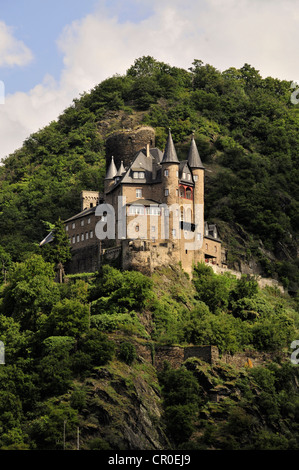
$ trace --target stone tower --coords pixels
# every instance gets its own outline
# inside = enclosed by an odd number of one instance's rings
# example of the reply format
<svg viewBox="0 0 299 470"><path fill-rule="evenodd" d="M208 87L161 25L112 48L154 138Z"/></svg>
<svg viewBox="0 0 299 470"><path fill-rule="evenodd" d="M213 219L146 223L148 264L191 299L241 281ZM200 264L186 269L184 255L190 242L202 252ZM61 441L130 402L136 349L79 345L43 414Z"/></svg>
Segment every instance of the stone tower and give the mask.
<svg viewBox="0 0 299 470"><path fill-rule="evenodd" d="M134 129L119 130L106 139L106 168L108 169L111 161L111 157L113 156L116 167L119 168L123 160L124 167L128 167L132 162L133 157L141 148L146 148L149 143L150 148L155 147L155 130L148 126L144 126Z"/></svg>
<svg viewBox="0 0 299 470"><path fill-rule="evenodd" d="M192 172L194 183L194 221L198 226L198 224L202 225L200 232L203 239L204 210L204 173L205 169L203 165L193 135L190 147L188 157L188 164Z"/></svg>
<svg viewBox="0 0 299 470"><path fill-rule="evenodd" d="M179 170L179 165L180 165L170 131L167 140L163 157L161 162L162 170L162 192L163 190L162 199L163 203L172 208L178 207L178 192ZM178 215L175 209L169 212L169 239L177 239L180 228Z"/></svg>

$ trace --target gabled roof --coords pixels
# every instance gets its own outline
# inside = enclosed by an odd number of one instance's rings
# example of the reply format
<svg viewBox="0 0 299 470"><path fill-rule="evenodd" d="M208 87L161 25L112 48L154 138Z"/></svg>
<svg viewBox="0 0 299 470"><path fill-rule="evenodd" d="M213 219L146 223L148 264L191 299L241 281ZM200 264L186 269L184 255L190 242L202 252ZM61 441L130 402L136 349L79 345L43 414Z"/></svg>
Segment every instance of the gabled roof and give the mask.
<svg viewBox="0 0 299 470"><path fill-rule="evenodd" d="M114 157L112 156L110 165L107 171L105 179L107 180L111 180L116 176L117 172L117 170L114 161Z"/></svg>
<svg viewBox="0 0 299 470"><path fill-rule="evenodd" d="M40 247L43 246L48 243L52 242L54 239L53 232L50 232L40 243L39 245Z"/></svg>
<svg viewBox="0 0 299 470"><path fill-rule="evenodd" d="M142 150L136 153L136 155L134 160L123 176L121 182L124 183L137 183L135 182L144 183L148 183L152 182L153 158L151 155L148 157L144 154ZM137 179L133 178L133 172L142 170L145 174L145 179Z"/></svg>
<svg viewBox="0 0 299 470"><path fill-rule="evenodd" d="M161 164L166 163L178 163L179 165L179 162L176 151L173 141L172 136L170 131L169 129L169 134L167 140L165 149L163 157Z"/></svg>
<svg viewBox="0 0 299 470"><path fill-rule="evenodd" d="M95 212L96 208L95 205L94 207L86 209L85 209L79 213L78 213L70 218L64 221L64 223L65 223L87 216L85 215L90 215Z"/></svg>
<svg viewBox="0 0 299 470"><path fill-rule="evenodd" d="M193 135L192 138L188 156L188 163L190 168L195 169L204 169L204 167L201 160L196 144L194 137Z"/></svg>
<svg viewBox="0 0 299 470"><path fill-rule="evenodd" d="M192 172L188 164L187 160L185 160L180 162L179 171L179 177L180 181L184 181L188 183L189 184L193 184L194 182ZM186 177L184 179L183 177L183 173L186 173ZM189 174L191 175L189 180L187 176Z"/></svg>

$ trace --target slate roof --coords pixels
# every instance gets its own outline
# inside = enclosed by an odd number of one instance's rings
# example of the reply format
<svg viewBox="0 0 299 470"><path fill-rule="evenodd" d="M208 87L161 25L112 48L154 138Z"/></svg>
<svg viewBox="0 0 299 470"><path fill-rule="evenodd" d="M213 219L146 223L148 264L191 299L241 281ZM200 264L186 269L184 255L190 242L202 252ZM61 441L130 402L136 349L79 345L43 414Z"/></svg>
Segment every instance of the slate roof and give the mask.
<svg viewBox="0 0 299 470"><path fill-rule="evenodd" d="M105 179L107 180L111 180L112 179L116 176L117 172L117 170L114 161L114 157L112 156L110 165L107 171Z"/></svg>
<svg viewBox="0 0 299 470"><path fill-rule="evenodd" d="M166 163L178 163L179 165L179 162L176 151L173 141L172 136L170 130L169 131L169 132L167 140L163 157L161 164Z"/></svg>
<svg viewBox="0 0 299 470"><path fill-rule="evenodd" d="M90 215L94 213L96 209L95 205L94 207L86 209L78 213L65 221L63 222L66 223L70 222L76 219L78 219L87 215Z"/></svg>
<svg viewBox="0 0 299 470"><path fill-rule="evenodd" d="M188 163L191 169L192 168L204 169L197 147L194 137L194 135L192 138L188 156Z"/></svg>

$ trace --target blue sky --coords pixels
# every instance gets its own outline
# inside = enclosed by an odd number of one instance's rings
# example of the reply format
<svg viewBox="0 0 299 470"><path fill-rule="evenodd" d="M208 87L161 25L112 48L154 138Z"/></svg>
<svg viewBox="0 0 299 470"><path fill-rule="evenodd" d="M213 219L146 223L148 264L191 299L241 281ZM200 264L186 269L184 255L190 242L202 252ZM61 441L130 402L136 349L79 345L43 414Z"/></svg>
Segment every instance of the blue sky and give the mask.
<svg viewBox="0 0 299 470"><path fill-rule="evenodd" d="M247 62L259 70L262 75L291 80L299 80L299 66L297 58L297 45L299 38L299 0L73 0L0 0L0 80L5 84L5 104L0 100L0 159L19 148L27 137L53 120L82 93L89 90L106 78L118 73L123 75L139 56L150 55L171 65L187 68L191 66L194 59L200 59L222 70L232 67L241 67Z"/></svg>

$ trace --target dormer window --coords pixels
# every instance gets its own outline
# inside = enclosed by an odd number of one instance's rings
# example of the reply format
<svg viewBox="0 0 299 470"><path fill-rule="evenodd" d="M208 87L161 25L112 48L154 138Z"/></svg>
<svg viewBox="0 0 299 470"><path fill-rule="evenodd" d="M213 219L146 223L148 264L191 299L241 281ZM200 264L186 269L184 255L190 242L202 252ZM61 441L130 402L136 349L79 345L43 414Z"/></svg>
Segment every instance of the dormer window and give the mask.
<svg viewBox="0 0 299 470"><path fill-rule="evenodd" d="M145 172L143 171L134 171L133 174L133 178L136 179L144 179L145 177Z"/></svg>

